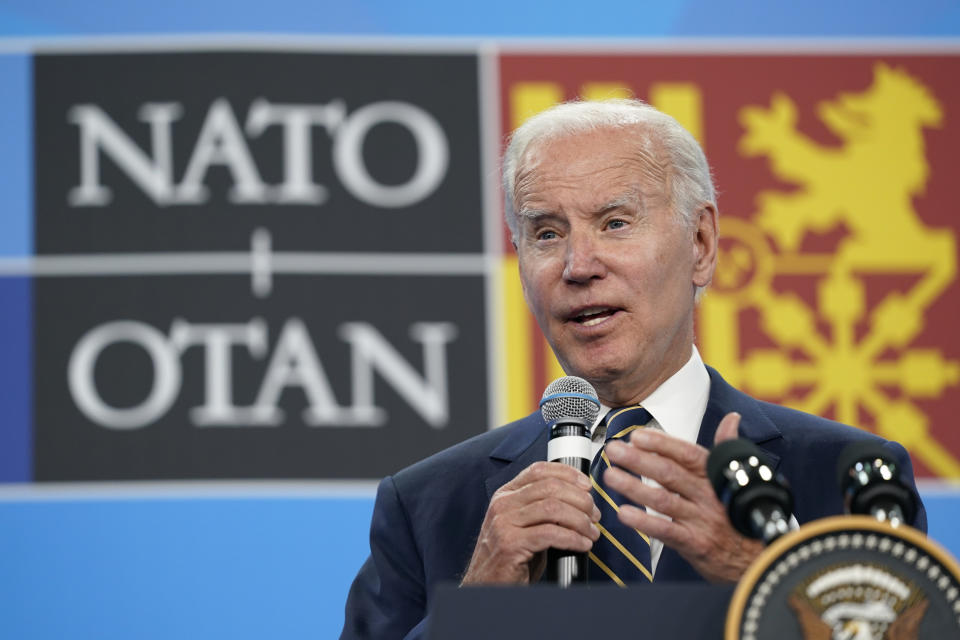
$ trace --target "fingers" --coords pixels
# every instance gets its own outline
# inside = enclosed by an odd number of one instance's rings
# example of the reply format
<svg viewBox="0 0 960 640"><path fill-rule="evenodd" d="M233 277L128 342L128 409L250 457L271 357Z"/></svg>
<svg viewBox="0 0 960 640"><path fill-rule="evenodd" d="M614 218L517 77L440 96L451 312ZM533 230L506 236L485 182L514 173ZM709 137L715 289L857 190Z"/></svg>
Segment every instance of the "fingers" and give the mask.
<svg viewBox="0 0 960 640"><path fill-rule="evenodd" d="M633 432L630 437L628 445L643 452L654 453L678 464L682 467L692 472L703 470L708 453L706 449L698 445L667 434L662 431L653 429L645 429Z"/></svg>
<svg viewBox="0 0 960 640"><path fill-rule="evenodd" d="M656 538L668 546L678 549L683 546L681 538L685 533L685 529L674 524L674 522L665 518L654 515L632 505L623 505L618 514L618 519L626 525L643 532L652 538Z"/></svg>
<svg viewBox="0 0 960 640"><path fill-rule="evenodd" d="M700 483L705 477L705 468L708 452L703 447L677 439L657 431L639 431L632 434L629 443L611 441L606 447L607 454L613 464L635 475L650 478L671 491L693 498L699 493Z"/></svg>
<svg viewBox="0 0 960 640"><path fill-rule="evenodd" d="M714 444L715 445L728 440L736 439L738 436L738 431L741 415L735 412L731 412L724 416L719 425L715 435Z"/></svg>
<svg viewBox="0 0 960 640"><path fill-rule="evenodd" d="M699 479L705 477L705 467L709 451L701 446L668 435L658 430L638 430L631 434L628 444L631 448L621 448L622 443L612 442L607 445L607 454L614 463L638 475L649 477L665 487L682 495L692 495L700 489ZM725 416L718 427L715 437L715 444L738 437L740 414L733 412Z"/></svg>
<svg viewBox="0 0 960 640"><path fill-rule="evenodd" d="M623 496L631 503L644 506L677 521L696 516L696 511L702 507L696 502L674 491L645 484L639 477L617 468L612 468L605 471L604 476L604 482Z"/></svg>
<svg viewBox="0 0 960 640"><path fill-rule="evenodd" d="M522 530L532 543L536 541L544 543L544 549L549 548L585 552L590 550L593 544L600 536L599 531L591 524L596 532L595 536L584 536L562 526L554 524L542 524L526 528Z"/></svg>
<svg viewBox="0 0 960 640"><path fill-rule="evenodd" d="M761 542L743 537L732 528L721 509L704 509L697 519L673 521L648 513L633 506L628 505L621 508L618 517L626 525L644 532L676 550L709 582L736 582L764 548Z"/></svg>
<svg viewBox="0 0 960 640"><path fill-rule="evenodd" d="M549 522L568 525L572 528L581 528L582 523L590 524L599 520L600 513L589 493L564 491L562 487L554 487L553 483L547 482L527 487L518 492L500 497L505 503L504 507L518 512L514 520L519 526L528 526L541 522Z"/></svg>
<svg viewBox="0 0 960 640"><path fill-rule="evenodd" d="M629 442L609 442L606 447L607 456L616 467L605 470L604 481L633 504L621 505L618 516L623 523L662 541L666 545L678 551L702 575L710 581L736 581L762 549L762 544L742 536L733 529L706 476L705 469L708 451L704 448L654 430L638 430L632 434ZM732 413L725 416L718 428L715 441L719 442L737 437L740 415ZM633 505L642 505L667 517L655 515ZM641 476L656 481L660 486L652 486L643 482Z"/></svg>
<svg viewBox="0 0 960 640"><path fill-rule="evenodd" d="M540 461L534 463L525 469L502 488L513 490L549 478L555 478L589 490L591 484L588 476L573 468L563 464Z"/></svg>
<svg viewBox="0 0 960 640"><path fill-rule="evenodd" d="M516 528L531 528L546 524L555 525L575 533L591 541L599 537L599 532L594 525L600 518L600 513L588 492L569 492L551 482L546 482L526 487L516 492L495 495L490 506L491 519L494 526L503 525Z"/></svg>
<svg viewBox="0 0 960 640"><path fill-rule="evenodd" d="M474 553L463 580L463 584L504 583L524 583L539 575L543 559L543 551L549 548L565 549L573 551L587 551L601 534L593 522L599 521L600 513L590 496L590 479L578 470L556 463L536 462L494 493L479 533Z"/></svg>
<svg viewBox="0 0 960 640"><path fill-rule="evenodd" d="M550 522L565 525L588 534L590 525L599 520L600 514L589 492L591 484L588 476L570 467L553 463L538 462L528 468L494 494L489 509L495 513L511 513L514 523L520 526L528 526L544 522Z"/></svg>

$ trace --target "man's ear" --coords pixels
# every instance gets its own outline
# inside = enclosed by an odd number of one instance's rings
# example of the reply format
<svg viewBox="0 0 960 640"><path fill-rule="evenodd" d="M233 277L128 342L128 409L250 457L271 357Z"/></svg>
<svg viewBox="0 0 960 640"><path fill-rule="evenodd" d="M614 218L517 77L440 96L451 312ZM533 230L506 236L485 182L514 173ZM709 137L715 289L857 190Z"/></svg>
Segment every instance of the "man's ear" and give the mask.
<svg viewBox="0 0 960 640"><path fill-rule="evenodd" d="M694 254L693 285L700 287L708 285L711 281L717 264L719 231L718 226L718 214L715 206L711 203L703 203L697 211L695 223L693 230L694 234Z"/></svg>

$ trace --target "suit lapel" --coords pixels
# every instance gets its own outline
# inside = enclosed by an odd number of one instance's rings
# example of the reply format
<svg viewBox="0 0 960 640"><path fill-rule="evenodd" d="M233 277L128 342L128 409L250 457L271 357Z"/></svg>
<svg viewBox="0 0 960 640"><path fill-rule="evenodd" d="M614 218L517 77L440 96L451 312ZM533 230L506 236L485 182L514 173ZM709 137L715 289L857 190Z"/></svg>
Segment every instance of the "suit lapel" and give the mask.
<svg viewBox="0 0 960 640"><path fill-rule="evenodd" d="M722 418L731 411L741 413L741 421L739 429L740 436L753 442L769 455L775 467L778 467L783 451L783 441L781 432L762 410L762 405L756 400L729 385L716 370L707 366L711 382L709 401L701 425L697 442L708 449L712 449L717 429Z"/></svg>
<svg viewBox="0 0 960 640"><path fill-rule="evenodd" d="M490 457L498 468L485 479L488 501L496 490L508 482L527 467L537 461L546 460L547 429L540 413L536 412L523 419L513 427L507 426L511 430L501 443L491 452Z"/></svg>

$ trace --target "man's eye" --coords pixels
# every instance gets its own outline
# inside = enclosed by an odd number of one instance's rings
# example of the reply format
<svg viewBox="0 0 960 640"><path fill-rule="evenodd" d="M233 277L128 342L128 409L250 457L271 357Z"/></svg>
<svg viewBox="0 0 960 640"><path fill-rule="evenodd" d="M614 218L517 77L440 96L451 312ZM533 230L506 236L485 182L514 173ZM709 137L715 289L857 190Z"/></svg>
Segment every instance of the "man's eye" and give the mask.
<svg viewBox="0 0 960 640"><path fill-rule="evenodd" d="M614 219L607 223L608 228L613 229L619 229L625 227L628 223L624 220L618 219Z"/></svg>
<svg viewBox="0 0 960 640"><path fill-rule="evenodd" d="M557 238L557 232L550 230L545 230L537 233L536 236L537 240L551 240Z"/></svg>

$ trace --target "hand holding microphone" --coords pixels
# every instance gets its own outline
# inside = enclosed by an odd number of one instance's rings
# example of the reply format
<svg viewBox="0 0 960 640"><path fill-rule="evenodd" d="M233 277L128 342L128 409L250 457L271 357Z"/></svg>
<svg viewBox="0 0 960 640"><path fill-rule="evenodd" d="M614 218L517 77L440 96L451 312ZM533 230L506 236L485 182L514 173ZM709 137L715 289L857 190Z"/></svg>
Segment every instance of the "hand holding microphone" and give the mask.
<svg viewBox="0 0 960 640"><path fill-rule="evenodd" d="M531 464L493 494L480 530L474 552L461 584L523 584L539 580L547 565L547 550L553 548L586 554L600 534L593 523L599 520L600 515L590 494L590 479L578 468L542 460ZM567 436L577 437L575 426L558 429L557 439ZM559 459L576 458L565 445L560 448ZM561 413L569 413L566 403L552 403L561 405ZM577 419L578 414L559 417ZM587 416L579 416L581 422Z"/></svg>

